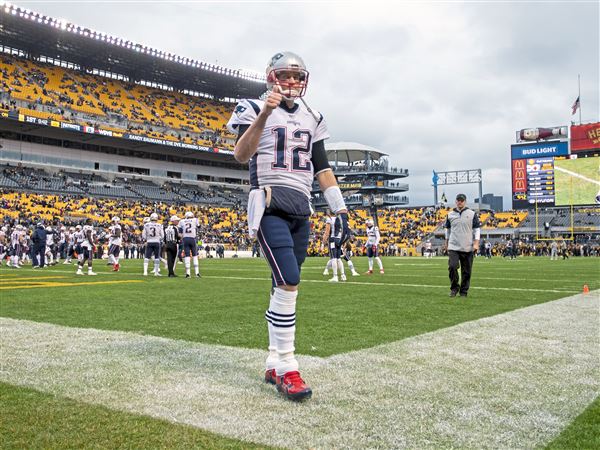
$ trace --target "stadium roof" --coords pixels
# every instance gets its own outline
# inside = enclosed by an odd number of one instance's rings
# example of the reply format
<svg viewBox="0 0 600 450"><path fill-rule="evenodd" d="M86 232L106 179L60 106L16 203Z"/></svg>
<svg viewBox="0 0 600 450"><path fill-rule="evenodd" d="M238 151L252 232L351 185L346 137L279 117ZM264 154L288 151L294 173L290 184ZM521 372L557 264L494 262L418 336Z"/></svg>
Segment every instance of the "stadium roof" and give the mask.
<svg viewBox="0 0 600 450"><path fill-rule="evenodd" d="M236 70L197 61L148 47L138 43L70 23L62 19L53 18L0 1L0 45L22 51L28 56L36 59L42 56L75 64L84 69L95 69L125 76L134 82L142 80L172 87L178 90L188 90L211 95L218 99L229 98L256 98L266 91L265 75L246 71Z"/></svg>
<svg viewBox="0 0 600 450"><path fill-rule="evenodd" d="M348 163L365 160L365 153L369 153L370 159L376 161L383 157L389 156L388 154L369 146L363 144L351 142L337 142L333 143L326 143L325 147L329 160Z"/></svg>

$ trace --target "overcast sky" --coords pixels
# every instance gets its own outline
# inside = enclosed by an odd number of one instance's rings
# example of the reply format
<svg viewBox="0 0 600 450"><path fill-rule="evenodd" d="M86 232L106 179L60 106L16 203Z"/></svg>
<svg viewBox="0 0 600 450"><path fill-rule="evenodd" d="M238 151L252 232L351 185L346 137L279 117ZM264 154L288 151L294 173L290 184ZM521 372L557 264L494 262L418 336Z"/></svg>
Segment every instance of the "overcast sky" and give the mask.
<svg viewBox="0 0 600 450"><path fill-rule="evenodd" d="M577 76L581 74L582 122L599 122L599 40L599 2L401 2L395 4L370 0L361 2L172 2L112 1L76 1L14 1L17 5L165 51L230 68L263 71L270 56L283 49L301 54L311 74L306 98L309 104L323 113L329 127L332 141L352 141L369 145L389 154L393 166L409 169L410 205L432 204L433 198L431 183L432 168L438 171L482 168L484 192L504 196L504 208L510 208L510 145L514 142L516 130L529 127L568 125L580 115L571 116L571 107L578 94ZM472 200L477 194L477 185L446 186L445 190L450 201L461 190Z"/></svg>

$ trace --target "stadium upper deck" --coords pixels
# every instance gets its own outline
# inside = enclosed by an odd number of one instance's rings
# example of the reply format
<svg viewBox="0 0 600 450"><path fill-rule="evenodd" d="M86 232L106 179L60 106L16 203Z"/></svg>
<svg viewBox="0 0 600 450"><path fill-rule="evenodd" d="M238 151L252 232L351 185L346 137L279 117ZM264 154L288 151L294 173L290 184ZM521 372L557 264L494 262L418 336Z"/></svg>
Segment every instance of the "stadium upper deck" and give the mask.
<svg viewBox="0 0 600 450"><path fill-rule="evenodd" d="M0 50L4 55L0 64L2 75L2 89L0 95L3 105L2 118L25 122L29 127L48 126L90 135L86 140L104 142L98 138L114 137L140 143L229 155L234 138L223 128L232 108L231 100L244 97L257 97L265 91L264 75L226 68L171 54L37 13L2 2L0 9Z"/></svg>

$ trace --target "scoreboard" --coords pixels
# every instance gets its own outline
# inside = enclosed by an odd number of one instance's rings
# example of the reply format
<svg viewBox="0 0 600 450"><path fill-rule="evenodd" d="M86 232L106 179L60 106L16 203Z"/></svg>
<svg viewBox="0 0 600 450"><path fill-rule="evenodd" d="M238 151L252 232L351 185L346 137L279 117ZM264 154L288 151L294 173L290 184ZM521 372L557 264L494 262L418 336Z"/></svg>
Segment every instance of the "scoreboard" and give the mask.
<svg viewBox="0 0 600 450"><path fill-rule="evenodd" d="M554 141L529 144L518 144L511 146L511 152L513 209L523 209L530 208L537 203L546 206L553 206L555 202L555 182L554 165L555 157L565 157L568 153L568 145L566 141Z"/></svg>

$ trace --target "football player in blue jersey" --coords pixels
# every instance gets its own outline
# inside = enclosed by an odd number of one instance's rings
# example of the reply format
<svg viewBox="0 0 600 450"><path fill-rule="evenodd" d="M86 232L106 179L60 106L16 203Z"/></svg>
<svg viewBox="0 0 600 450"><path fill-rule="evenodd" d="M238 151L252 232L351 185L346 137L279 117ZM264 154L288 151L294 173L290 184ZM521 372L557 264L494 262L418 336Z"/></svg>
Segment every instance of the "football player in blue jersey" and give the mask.
<svg viewBox="0 0 600 450"><path fill-rule="evenodd" d="M309 108L302 98L306 91L309 75L303 60L293 52L279 52L270 59L266 70L268 91L265 100L241 100L228 123L229 130L238 135L234 155L237 161L249 164L251 189L248 210L249 230L251 237L256 236L272 272L272 287L270 301L266 314L269 336L269 352L266 362L265 381L276 385L278 391L290 400L302 400L312 396L312 390L301 377L295 356L296 306L301 266L305 259L309 240L309 217L312 211L310 201L312 182L316 178L332 212L340 215L345 230L348 226L347 208L327 159L324 142L329 136L325 122L321 114Z"/></svg>

